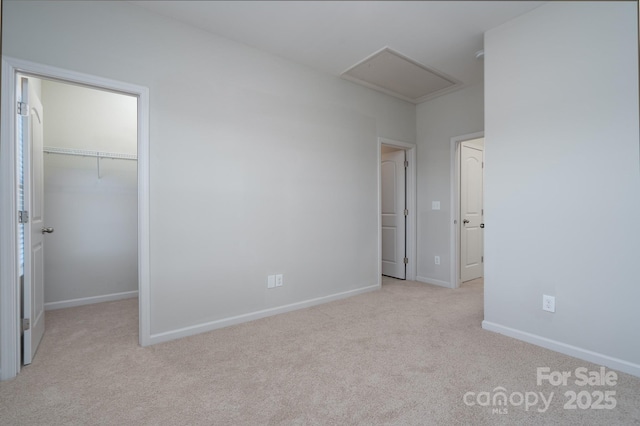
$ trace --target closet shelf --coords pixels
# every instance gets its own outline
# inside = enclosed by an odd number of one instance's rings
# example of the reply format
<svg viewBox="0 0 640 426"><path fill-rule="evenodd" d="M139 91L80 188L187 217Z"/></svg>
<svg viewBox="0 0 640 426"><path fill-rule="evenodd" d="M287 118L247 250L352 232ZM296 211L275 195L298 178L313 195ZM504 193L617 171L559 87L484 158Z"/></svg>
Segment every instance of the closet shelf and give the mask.
<svg viewBox="0 0 640 426"><path fill-rule="evenodd" d="M49 147L44 147L43 152L51 154L69 155L73 156L92 157L97 158L97 175L98 179L102 179L100 160L105 159L137 160L137 156L132 154L127 154L96 151Z"/></svg>
<svg viewBox="0 0 640 426"><path fill-rule="evenodd" d="M45 153L67 155L88 157L107 158L114 159L133 160L137 160L137 155L131 154L116 153L108 152L85 150L50 147L44 147L43 150Z"/></svg>

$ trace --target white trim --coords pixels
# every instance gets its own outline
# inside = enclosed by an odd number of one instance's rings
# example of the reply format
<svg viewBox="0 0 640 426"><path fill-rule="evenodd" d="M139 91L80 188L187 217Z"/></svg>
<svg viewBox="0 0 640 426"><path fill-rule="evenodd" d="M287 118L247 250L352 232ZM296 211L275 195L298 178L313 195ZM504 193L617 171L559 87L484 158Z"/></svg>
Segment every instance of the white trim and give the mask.
<svg viewBox="0 0 640 426"><path fill-rule="evenodd" d="M151 344L156 344L194 335L214 330L229 326L247 322L270 316L293 311L334 301L380 289L380 284L370 286L307 300L282 306L262 310L236 316L221 319L178 329L151 335Z"/></svg>
<svg viewBox="0 0 640 426"><path fill-rule="evenodd" d="M130 298L134 298L138 296L138 291L131 291L127 292L123 292L104 295L73 299L55 302L44 303L46 311L61 309L80 306L99 303L121 300Z"/></svg>
<svg viewBox="0 0 640 426"><path fill-rule="evenodd" d="M422 283L435 285L448 288L451 288L451 284L449 282L435 279L427 277L417 276L415 280Z"/></svg>
<svg viewBox="0 0 640 426"><path fill-rule="evenodd" d="M0 380L6 380L15 377L20 370L20 337L19 318L20 313L19 276L17 256L18 251L16 181L16 175L15 118L15 73L9 62L2 60L2 120L0 138L0 374Z"/></svg>
<svg viewBox="0 0 640 426"><path fill-rule="evenodd" d="M639 377L640 377L640 364L634 363L602 354L554 340L530 333L508 327L484 320L481 325L483 329L494 332L548 349L586 361L605 366Z"/></svg>
<svg viewBox="0 0 640 426"><path fill-rule="evenodd" d="M0 188L0 201L2 217L0 221L0 270L0 310L2 317L0 324L0 358L3 381L16 376L20 369L19 295L17 291L18 274L16 257L17 249L17 228L15 172L15 109L13 100L16 99L15 74L19 72L37 77L48 78L130 95L138 96L138 260L139 298L139 343L143 346L148 345L150 340L149 225L149 90L145 87L9 57L2 56L2 108L1 123L2 124L0 162L2 181Z"/></svg>
<svg viewBox="0 0 640 426"><path fill-rule="evenodd" d="M458 154L458 148L461 142L484 137L484 131L468 134L454 137L450 139L450 213L451 211L450 226L450 282L449 287L456 288L460 287L460 258L459 260L460 246L459 229L458 224L460 220L459 213L459 180L460 158Z"/></svg>
<svg viewBox="0 0 640 426"><path fill-rule="evenodd" d="M377 246L377 256L376 260L377 270L377 283L380 287L382 284L382 248L381 229L382 225L381 216L381 155L381 145L380 138L378 138L377 151L377 163L376 167L377 173L377 233L378 237Z"/></svg>
<svg viewBox="0 0 640 426"><path fill-rule="evenodd" d="M416 181L417 172L416 163L416 145L400 141L379 137L378 142L377 168L378 182L378 275L380 278L382 272L381 249L381 201L380 197L381 189L381 173L380 169L382 145L393 147L405 150L408 166L406 188L406 201L407 209L409 213L406 225L406 251L405 255L408 259L408 264L406 270L406 280L415 280L417 272L417 243L416 238L417 234L416 207L416 192L417 188Z"/></svg>
<svg viewBox="0 0 640 426"><path fill-rule="evenodd" d="M137 159L138 177L138 266L139 334L139 345L144 346L150 345L151 327L151 319L150 302L151 294L150 271L150 170L149 113L150 109L149 100L149 88L141 86L135 86L139 89L138 100L138 118L137 122L138 140Z"/></svg>

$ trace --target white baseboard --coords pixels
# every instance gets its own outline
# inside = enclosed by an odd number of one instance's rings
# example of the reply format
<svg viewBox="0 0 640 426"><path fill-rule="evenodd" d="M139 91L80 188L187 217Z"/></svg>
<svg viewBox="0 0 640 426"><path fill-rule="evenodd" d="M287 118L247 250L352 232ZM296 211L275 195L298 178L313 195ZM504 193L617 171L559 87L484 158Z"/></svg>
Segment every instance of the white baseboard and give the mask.
<svg viewBox="0 0 640 426"><path fill-rule="evenodd" d="M130 298L138 297L138 291L131 291L129 292L124 292L105 295L82 298L46 303L44 305L46 311L79 306L98 303L120 300Z"/></svg>
<svg viewBox="0 0 640 426"><path fill-rule="evenodd" d="M165 332L150 335L150 345L164 342L198 334L229 326L251 321L262 318L305 308L337 300L380 289L381 285L377 284L371 286L339 293L273 308L258 311L191 326Z"/></svg>
<svg viewBox="0 0 640 426"><path fill-rule="evenodd" d="M585 349L519 330L511 328L483 320L482 325L483 329L501 334L567 355L590 362L624 372L640 378L640 364L637 364Z"/></svg>
<svg viewBox="0 0 640 426"><path fill-rule="evenodd" d="M424 283L429 284L437 285L442 287L451 288L451 286L449 282L425 277L417 276L416 277L416 281Z"/></svg>

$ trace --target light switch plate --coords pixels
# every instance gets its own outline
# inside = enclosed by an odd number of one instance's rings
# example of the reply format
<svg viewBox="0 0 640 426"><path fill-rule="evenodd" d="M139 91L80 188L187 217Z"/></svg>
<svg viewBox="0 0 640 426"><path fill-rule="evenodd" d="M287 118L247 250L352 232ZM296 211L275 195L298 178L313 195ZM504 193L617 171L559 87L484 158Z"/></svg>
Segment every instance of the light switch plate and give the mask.
<svg viewBox="0 0 640 426"><path fill-rule="evenodd" d="M267 287L270 288L275 288L276 284L276 276L274 275L270 275L268 276Z"/></svg>

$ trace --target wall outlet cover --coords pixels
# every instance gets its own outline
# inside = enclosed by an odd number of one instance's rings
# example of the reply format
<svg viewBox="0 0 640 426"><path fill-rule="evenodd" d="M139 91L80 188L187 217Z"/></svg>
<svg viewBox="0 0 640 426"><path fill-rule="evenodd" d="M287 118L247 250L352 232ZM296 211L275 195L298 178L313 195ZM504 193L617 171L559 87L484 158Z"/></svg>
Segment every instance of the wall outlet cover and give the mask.
<svg viewBox="0 0 640 426"><path fill-rule="evenodd" d="M554 313L555 311L555 297L553 296L547 295L543 295L543 303L542 310Z"/></svg>

